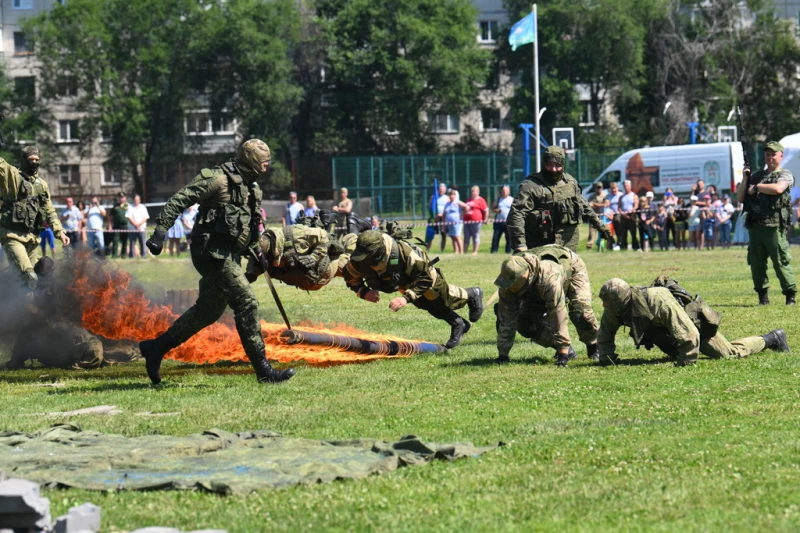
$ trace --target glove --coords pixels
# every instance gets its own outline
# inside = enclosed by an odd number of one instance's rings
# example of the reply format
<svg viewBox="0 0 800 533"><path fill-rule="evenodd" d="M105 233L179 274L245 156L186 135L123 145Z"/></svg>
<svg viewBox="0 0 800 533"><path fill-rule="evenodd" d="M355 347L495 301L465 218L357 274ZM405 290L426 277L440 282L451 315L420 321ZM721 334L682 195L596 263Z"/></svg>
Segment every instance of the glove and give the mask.
<svg viewBox="0 0 800 533"><path fill-rule="evenodd" d="M747 165L743 167L743 175L745 180L749 179L749 178L751 175L751 170L750 166L747 166Z"/></svg>
<svg viewBox="0 0 800 533"><path fill-rule="evenodd" d="M613 242L613 237L610 230L606 227L603 227L603 228L599 230L599 232L603 239Z"/></svg>
<svg viewBox="0 0 800 533"><path fill-rule="evenodd" d="M146 245L148 249L153 255L157 256L162 252L165 239L166 235L166 232L160 228L156 228L152 236L146 241Z"/></svg>
<svg viewBox="0 0 800 533"><path fill-rule="evenodd" d="M255 260L251 259L248 263L248 267L245 273L245 277L249 283L253 284L264 271L263 266L264 262L263 254L259 253Z"/></svg>
<svg viewBox="0 0 800 533"><path fill-rule="evenodd" d="M313 257L306 255L297 257L297 262L301 265L306 269L311 269L317 266L317 261Z"/></svg>

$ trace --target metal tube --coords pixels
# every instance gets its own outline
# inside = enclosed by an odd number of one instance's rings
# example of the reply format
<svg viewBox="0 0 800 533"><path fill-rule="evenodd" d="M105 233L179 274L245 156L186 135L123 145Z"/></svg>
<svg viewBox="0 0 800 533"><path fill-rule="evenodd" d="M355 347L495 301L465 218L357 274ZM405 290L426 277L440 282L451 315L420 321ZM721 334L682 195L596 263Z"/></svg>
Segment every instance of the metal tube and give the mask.
<svg viewBox="0 0 800 533"><path fill-rule="evenodd" d="M438 344L425 342L401 341L375 341L346 336L321 333L316 333L290 329L282 332L280 336L286 339L288 344L308 344L339 348L349 351L365 354L408 355L422 353L436 353L444 351L444 347Z"/></svg>

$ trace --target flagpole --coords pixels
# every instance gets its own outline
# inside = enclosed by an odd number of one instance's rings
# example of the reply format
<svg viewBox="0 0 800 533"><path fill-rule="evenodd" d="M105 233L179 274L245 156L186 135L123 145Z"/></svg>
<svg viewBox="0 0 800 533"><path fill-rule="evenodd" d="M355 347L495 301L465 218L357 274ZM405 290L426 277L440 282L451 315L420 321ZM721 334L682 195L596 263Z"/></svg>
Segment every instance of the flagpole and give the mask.
<svg viewBox="0 0 800 533"><path fill-rule="evenodd" d="M540 125L539 114L540 116L539 101L539 84L538 61L538 32L537 5L533 3L532 8L534 26L533 59L534 81L535 103L535 119L536 141L535 145L536 159L536 172L541 172L541 156Z"/></svg>

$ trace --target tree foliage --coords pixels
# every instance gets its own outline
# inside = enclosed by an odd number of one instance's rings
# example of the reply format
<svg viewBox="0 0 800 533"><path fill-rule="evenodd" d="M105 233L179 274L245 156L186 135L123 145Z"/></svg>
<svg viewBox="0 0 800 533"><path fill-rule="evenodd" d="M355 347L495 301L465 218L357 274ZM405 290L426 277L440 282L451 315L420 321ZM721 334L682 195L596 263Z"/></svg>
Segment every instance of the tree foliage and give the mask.
<svg viewBox="0 0 800 533"><path fill-rule="evenodd" d="M316 38L324 51L321 67L325 68L325 80L320 80L322 100L319 111L323 118L314 135L315 147L338 147L354 152L415 152L435 149L435 139L425 121L425 114L458 114L474 107L479 91L488 72L489 53L478 46L476 39L477 12L469 0L316 0L318 34Z"/></svg>

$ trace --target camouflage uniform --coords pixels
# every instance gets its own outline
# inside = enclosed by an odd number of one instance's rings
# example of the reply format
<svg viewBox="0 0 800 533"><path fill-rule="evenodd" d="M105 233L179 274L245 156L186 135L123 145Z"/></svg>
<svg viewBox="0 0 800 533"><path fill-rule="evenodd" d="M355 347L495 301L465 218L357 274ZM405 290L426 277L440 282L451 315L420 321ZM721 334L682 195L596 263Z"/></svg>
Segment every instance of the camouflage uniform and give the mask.
<svg viewBox="0 0 800 533"><path fill-rule="evenodd" d="M49 224L56 238L61 238L63 234L62 225L52 205L48 185L38 174L38 163L32 166L27 159L31 155L39 156L39 151L34 147L27 147L24 152L25 162L21 171L0 158L0 200L3 204L0 208L0 242L12 268L20 275L22 282L30 289L35 288L37 279L33 266L38 258L39 233L44 229L45 222Z"/></svg>
<svg viewBox="0 0 800 533"><path fill-rule="evenodd" d="M564 172L552 174L545 170L527 177L521 184L512 204L507 220L507 226L512 247L516 252L548 244L558 244L575 251L579 242L579 224L583 221L587 221L605 238L611 237L609 231L602 223L583 197L577 181L570 175ZM545 162L552 161L563 166L565 158L564 151L559 147L550 146L545 155Z"/></svg>
<svg viewBox="0 0 800 533"><path fill-rule="evenodd" d="M362 299L372 290L388 293L400 292L406 301L451 325L451 337L445 345L448 349L455 347L470 328L470 324L454 312L469 304L471 322L478 321L482 312L482 291L475 287L466 289L447 283L442 272L430 263L426 251L402 240L396 240L387 234L369 229L358 236L357 245L343 273L346 285Z"/></svg>
<svg viewBox="0 0 800 533"><path fill-rule="evenodd" d="M770 258L783 293L787 296L787 303L794 303L794 296L797 290L792 267L787 232L792 223L792 215L790 201L790 192L794 184L794 177L788 169L778 167L774 172L769 172L765 169L757 172L748 179L747 186L785 182L789 185L781 195L771 195L758 192L754 195L744 194L743 210L747 215L745 223L749 233L747 261L750 266L755 291L767 302L766 295L770 285L767 271ZM776 142L771 142L766 145L767 149L783 152L783 146Z"/></svg>
<svg viewBox="0 0 800 533"><path fill-rule="evenodd" d="M621 279L613 278L604 284L599 293L605 307L598 335L598 344L601 363L615 362L618 358L615 354L615 335L620 327L627 326L636 347L644 346L648 349L656 346L682 366L696 363L699 353L711 358L742 358L762 351L766 348L789 351L784 330L775 330L763 336L753 336L730 342L715 328L706 330L701 323L696 323L666 287L631 287Z"/></svg>
<svg viewBox="0 0 800 533"><path fill-rule="evenodd" d="M590 284L585 264L575 252L558 245L549 245L530 250L524 254L513 256L504 262L495 284L499 287L499 302L495 308L497 319L497 345L500 362L506 362L517 332L543 346L558 349L570 348L571 342L568 329L567 314L577 330L581 341L587 345L587 351L590 358L595 356L598 325L592 309Z"/></svg>
<svg viewBox="0 0 800 533"><path fill-rule="evenodd" d="M261 235L260 246L268 265L267 273L274 279L278 279L289 285L308 291L318 290L326 285L335 277L337 270L337 262L332 260L329 256L330 239L328 234L324 229L297 224L280 228L268 228Z"/></svg>
<svg viewBox="0 0 800 533"><path fill-rule="evenodd" d="M278 373L272 370L265 358L265 346L261 331L257 300L241 266L243 255L253 262L261 258L258 229L261 222L260 210L262 194L255 180L262 172L261 164L270 160L270 150L264 142L255 139L245 142L239 150L237 158L212 169L203 169L195 179L179 191L167 202L157 220L154 236L148 241L148 247L156 256L162 251L165 234L183 210L196 203L200 204L197 219L191 233L191 256L194 267L201 275L198 300L158 339L141 343L140 348L148 364L148 374L154 383L160 382L159 368L161 360L165 354L220 318L228 305L233 311L237 330L245 352L252 363L259 381L280 381L279 376L286 380L294 373L292 369Z"/></svg>
<svg viewBox="0 0 800 533"><path fill-rule="evenodd" d="M104 348L100 339L83 328L66 320L58 320L53 322L34 325L30 333L35 333L22 338L18 338L13 347L11 359L7 366L11 369L18 369L24 366L25 361L37 359L44 367L71 369L92 369L99 368L104 362Z"/></svg>

